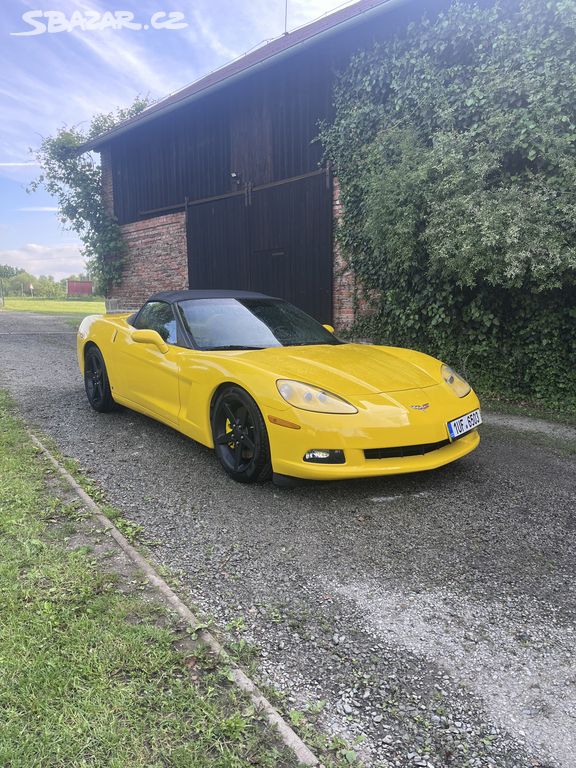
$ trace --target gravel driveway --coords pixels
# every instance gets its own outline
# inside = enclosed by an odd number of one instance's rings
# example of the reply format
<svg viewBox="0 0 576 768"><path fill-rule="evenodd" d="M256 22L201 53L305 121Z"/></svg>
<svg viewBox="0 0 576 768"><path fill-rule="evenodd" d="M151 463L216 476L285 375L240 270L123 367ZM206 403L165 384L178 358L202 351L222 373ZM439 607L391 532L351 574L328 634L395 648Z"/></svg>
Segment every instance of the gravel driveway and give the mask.
<svg viewBox="0 0 576 768"><path fill-rule="evenodd" d="M11 392L27 420L53 438L65 454L77 458L116 506L144 528L160 562L182 571L190 597L223 627L233 620L243 637L260 647L259 672L286 695L288 708L304 709L307 703L326 701L320 719L325 727L350 739L365 735L357 749L367 766L498 766L576 766L576 632L575 628L576 429L493 415L482 429L481 449L455 465L430 473L386 479L311 485L283 492L270 484L254 487L235 484L223 473L212 453L166 427L127 410L100 416L89 408L76 366L74 333L64 319L0 312L0 385Z"/></svg>

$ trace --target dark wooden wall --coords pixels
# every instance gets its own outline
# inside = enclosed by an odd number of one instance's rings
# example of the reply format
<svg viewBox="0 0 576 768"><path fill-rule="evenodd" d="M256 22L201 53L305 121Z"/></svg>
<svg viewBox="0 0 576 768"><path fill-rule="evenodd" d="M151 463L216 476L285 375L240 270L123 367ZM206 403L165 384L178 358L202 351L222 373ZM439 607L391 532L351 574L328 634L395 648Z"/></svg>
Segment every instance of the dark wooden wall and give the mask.
<svg viewBox="0 0 576 768"><path fill-rule="evenodd" d="M275 65L186 107L162 117L117 139L112 146L112 162L115 211L121 223L137 220L151 210L184 203L185 196L193 200L231 192L237 188L230 174L236 171L242 183L251 182L256 185L303 174L316 169L321 161L321 147L315 140L319 120L326 117L330 111L331 85L324 58L318 62L318 50L289 64Z"/></svg>
<svg viewBox="0 0 576 768"><path fill-rule="evenodd" d="M196 107L189 107L159 118L117 139L112 145L112 166L115 213L121 223L139 220L147 210L182 204L186 196L195 198L219 194L230 187L230 136L227 104L221 100L212 97Z"/></svg>

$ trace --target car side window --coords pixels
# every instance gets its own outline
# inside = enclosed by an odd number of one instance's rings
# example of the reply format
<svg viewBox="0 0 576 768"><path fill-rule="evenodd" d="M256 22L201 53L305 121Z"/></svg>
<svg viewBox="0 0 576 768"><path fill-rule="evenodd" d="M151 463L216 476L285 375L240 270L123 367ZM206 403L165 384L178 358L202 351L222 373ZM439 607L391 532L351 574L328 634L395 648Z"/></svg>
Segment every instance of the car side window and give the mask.
<svg viewBox="0 0 576 768"><path fill-rule="evenodd" d="M171 304L161 301L153 301L147 303L138 315L134 323L134 327L138 329L151 329L157 331L166 343L171 344L177 344L177 325Z"/></svg>

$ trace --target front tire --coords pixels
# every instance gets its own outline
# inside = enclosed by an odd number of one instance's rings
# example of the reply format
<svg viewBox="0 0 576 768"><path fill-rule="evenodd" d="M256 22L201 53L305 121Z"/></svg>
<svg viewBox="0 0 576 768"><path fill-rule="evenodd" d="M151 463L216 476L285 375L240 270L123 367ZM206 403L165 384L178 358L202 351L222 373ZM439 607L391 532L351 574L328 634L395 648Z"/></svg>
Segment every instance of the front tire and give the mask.
<svg viewBox="0 0 576 768"><path fill-rule="evenodd" d="M88 349L85 356L84 377L85 388L88 401L93 409L100 413L104 413L109 412L115 409L116 405L112 395L104 359L100 351L97 347L93 346Z"/></svg>
<svg viewBox="0 0 576 768"><path fill-rule="evenodd" d="M265 423L257 404L247 392L239 387L230 386L219 393L214 403L212 413L212 430L216 454L222 466L229 476L238 482L247 483L263 482L271 478L272 471L269 442Z"/></svg>

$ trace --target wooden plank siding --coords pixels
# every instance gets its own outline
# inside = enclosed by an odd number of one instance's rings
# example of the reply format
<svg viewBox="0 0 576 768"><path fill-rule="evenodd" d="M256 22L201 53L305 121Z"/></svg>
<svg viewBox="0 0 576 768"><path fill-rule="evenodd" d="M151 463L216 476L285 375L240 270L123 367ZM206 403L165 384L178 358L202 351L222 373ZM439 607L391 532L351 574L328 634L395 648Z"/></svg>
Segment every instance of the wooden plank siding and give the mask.
<svg viewBox="0 0 576 768"><path fill-rule="evenodd" d="M145 126L115 140L112 145L114 208L120 224L138 220L142 211L183 203L186 196L193 198L217 194L230 188L228 111L220 99L212 98L203 104L181 110L176 120L173 115L164 116Z"/></svg>
<svg viewBox="0 0 576 768"><path fill-rule="evenodd" d="M303 174L318 168L323 152L316 139L319 121L330 114L332 84L331 63L320 49L316 48L294 59L289 66L284 62L276 64L233 86L229 86L173 113L158 118L111 142L115 212L121 224L137 220L143 212L184 204L185 197L194 200L226 193L238 189L230 175L233 170L240 175L241 181L258 185Z"/></svg>

